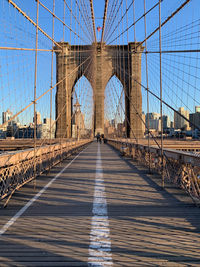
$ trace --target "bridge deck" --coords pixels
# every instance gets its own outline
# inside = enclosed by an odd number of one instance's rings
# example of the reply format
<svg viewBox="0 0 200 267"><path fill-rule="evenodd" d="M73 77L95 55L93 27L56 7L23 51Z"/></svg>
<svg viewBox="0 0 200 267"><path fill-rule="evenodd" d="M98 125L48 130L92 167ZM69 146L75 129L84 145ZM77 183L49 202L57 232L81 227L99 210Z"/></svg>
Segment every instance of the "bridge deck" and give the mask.
<svg viewBox="0 0 200 267"><path fill-rule="evenodd" d="M14 195L6 209L1 208L0 217L0 229L1 233L0 252L0 266L143 266L196 266L200 264L200 210L194 206L185 193L173 185L169 185L163 190L159 187L160 179L157 175L148 175L145 169L122 158L112 149L108 145L100 144L100 152L96 143L92 143L68 166L69 160L54 168L50 174L39 177L37 181L37 187L34 192L32 184L27 185ZM32 198L49 182L48 186L42 194ZM68 167L60 173L64 166ZM32 202L26 204L31 198Z"/></svg>

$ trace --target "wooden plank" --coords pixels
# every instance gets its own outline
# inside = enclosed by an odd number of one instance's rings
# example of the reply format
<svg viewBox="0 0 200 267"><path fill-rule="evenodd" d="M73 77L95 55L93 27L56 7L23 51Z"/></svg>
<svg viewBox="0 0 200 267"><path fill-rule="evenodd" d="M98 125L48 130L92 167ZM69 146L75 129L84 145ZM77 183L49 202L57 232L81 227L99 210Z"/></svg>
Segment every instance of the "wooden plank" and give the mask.
<svg viewBox="0 0 200 267"><path fill-rule="evenodd" d="M101 150L104 181L107 202L113 266L198 266L200 262L200 214L199 209L195 207L192 201L183 191L172 184L167 184L165 189L160 188L161 178L157 175L148 174L146 169L128 159L124 159L114 149L102 143ZM97 144L93 143L84 151L41 196L8 230L1 238L0 247L0 265L5 266L88 266L93 197L95 180ZM27 185L14 195L7 209L1 209L0 227L20 209L35 194L61 170L69 161L69 159L60 166L53 168L51 173L38 178L35 192L32 185Z"/></svg>

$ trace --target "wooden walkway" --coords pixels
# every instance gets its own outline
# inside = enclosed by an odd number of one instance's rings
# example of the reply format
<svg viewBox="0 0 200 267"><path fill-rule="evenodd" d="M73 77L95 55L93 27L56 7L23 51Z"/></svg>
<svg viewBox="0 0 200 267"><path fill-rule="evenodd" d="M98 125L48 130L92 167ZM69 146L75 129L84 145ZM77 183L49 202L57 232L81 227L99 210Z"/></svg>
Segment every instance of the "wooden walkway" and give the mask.
<svg viewBox="0 0 200 267"><path fill-rule="evenodd" d="M90 145L69 165L70 159L53 169L50 174L41 176L37 180L37 188L33 191L33 184L26 185L14 195L6 209L0 208L0 266L117 266L200 266L200 209L194 206L191 200L186 196L184 192L172 185L167 185L165 189L160 188L160 177L155 175L148 175L147 170L126 159L121 158L118 153L107 145L94 143Z"/></svg>

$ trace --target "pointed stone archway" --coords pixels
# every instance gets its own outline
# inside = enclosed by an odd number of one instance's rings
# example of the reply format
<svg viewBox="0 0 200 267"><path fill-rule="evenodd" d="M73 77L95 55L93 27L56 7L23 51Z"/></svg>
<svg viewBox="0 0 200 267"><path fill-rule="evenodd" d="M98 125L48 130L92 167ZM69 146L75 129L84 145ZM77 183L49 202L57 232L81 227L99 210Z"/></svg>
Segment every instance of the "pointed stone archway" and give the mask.
<svg viewBox="0 0 200 267"><path fill-rule="evenodd" d="M94 104L94 133L104 133L104 91L108 82L114 74L123 84L125 92L125 109L126 117L129 123L126 123L126 127L127 137L133 138L134 137L139 138L143 137L142 124L141 118L142 114L141 74L141 57L143 48L139 42L121 46L113 45L107 45L99 43L89 45L77 46L66 43L58 43L64 48L55 47L57 63L57 81L56 104L56 117L57 121L56 128L56 138L71 138L72 99L72 89L79 78L83 75L87 78L93 88Z"/></svg>

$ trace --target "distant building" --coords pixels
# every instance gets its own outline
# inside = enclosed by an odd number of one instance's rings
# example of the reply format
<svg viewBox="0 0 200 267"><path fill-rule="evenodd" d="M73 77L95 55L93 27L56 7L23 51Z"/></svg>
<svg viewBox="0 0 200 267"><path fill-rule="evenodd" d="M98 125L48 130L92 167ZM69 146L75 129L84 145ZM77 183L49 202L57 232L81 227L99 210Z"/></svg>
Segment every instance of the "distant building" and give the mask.
<svg viewBox="0 0 200 267"><path fill-rule="evenodd" d="M118 136L123 136L123 132L120 131L123 131L123 126L121 126L125 124L118 123L117 125L116 125L116 121L117 120L113 119L110 121L106 120L104 124L104 135L107 137L113 137L117 135ZM115 129L115 125L116 127Z"/></svg>
<svg viewBox="0 0 200 267"><path fill-rule="evenodd" d="M0 139L5 139L6 137L6 131L3 130L5 129L0 128Z"/></svg>
<svg viewBox="0 0 200 267"><path fill-rule="evenodd" d="M164 130L171 127L171 124L170 119L168 115L164 115L162 116L163 120L163 128Z"/></svg>
<svg viewBox="0 0 200 267"><path fill-rule="evenodd" d="M82 113L80 108L81 106L78 101L74 104L74 112L72 118L72 137L75 138L79 138L85 136L87 134L86 132L84 120L84 115Z"/></svg>
<svg viewBox="0 0 200 267"><path fill-rule="evenodd" d="M115 128L111 126L109 126L107 130L108 137L109 136L111 136L109 137L114 136L115 132Z"/></svg>
<svg viewBox="0 0 200 267"><path fill-rule="evenodd" d="M195 106L195 113L200 113L200 106Z"/></svg>
<svg viewBox="0 0 200 267"><path fill-rule="evenodd" d="M117 126L116 133L117 137L125 137L126 135L125 122L121 123L118 123Z"/></svg>
<svg viewBox="0 0 200 267"><path fill-rule="evenodd" d="M9 121L6 131L6 137L12 137L19 138L18 135L19 128L21 127L20 123L19 122L11 121L10 123Z"/></svg>
<svg viewBox="0 0 200 267"><path fill-rule="evenodd" d="M189 114L190 126L192 130L198 129L196 128L199 127L200 129L200 113L198 112L195 113Z"/></svg>
<svg viewBox="0 0 200 267"><path fill-rule="evenodd" d="M9 127L16 123L15 120L8 121L13 117L13 113L8 109L6 112L2 112L2 124L4 124L3 128L2 129L3 131L7 131L7 127L9 126Z"/></svg>
<svg viewBox="0 0 200 267"><path fill-rule="evenodd" d="M174 112L174 128L176 129L180 129L185 128L185 130L189 130L189 122L181 116L178 113ZM179 113L189 120L189 112L188 110L184 110L184 107L180 107L178 110Z"/></svg>
<svg viewBox="0 0 200 267"><path fill-rule="evenodd" d="M5 112L2 112L2 122L4 125L1 129L1 136L0 138L13 137L19 136L18 135L18 130L20 127L21 126L18 120L18 117L15 121L15 119L11 120L12 116L13 118L13 114L9 109Z"/></svg>
<svg viewBox="0 0 200 267"><path fill-rule="evenodd" d="M24 126L21 125L17 119L15 120L10 121L6 126L0 129L0 138L12 137L17 138L33 138L34 136L34 123L29 123L29 126L24 125ZM44 119L44 123L42 123L41 118L41 114L38 112L36 112L36 137L39 138L47 139L56 137L55 136L55 125L53 119L52 121L52 125L50 128L50 120L51 119L47 118ZM4 123L8 121L13 115L13 113L8 109L7 111L2 113L2 123ZM34 122L34 118L33 117L33 122Z"/></svg>
<svg viewBox="0 0 200 267"><path fill-rule="evenodd" d="M55 122L49 118L44 118L43 121L44 124L46 124L50 125L51 121L52 121L53 124Z"/></svg>
<svg viewBox="0 0 200 267"><path fill-rule="evenodd" d="M115 128L116 128L116 121L117 120L113 119L110 121L110 125Z"/></svg>
<svg viewBox="0 0 200 267"><path fill-rule="evenodd" d="M110 124L109 120L106 120L104 124L104 128L108 128L110 125Z"/></svg>
<svg viewBox="0 0 200 267"><path fill-rule="evenodd" d="M33 138L34 136L34 127L29 125L30 126L21 126L16 133L15 138L22 138L24 139L29 138Z"/></svg>
<svg viewBox="0 0 200 267"><path fill-rule="evenodd" d="M147 113L146 116L146 124L148 127L148 118L149 120L149 128L154 130L159 131L161 130L161 125L160 114L158 113L153 112L151 113Z"/></svg>
<svg viewBox="0 0 200 267"><path fill-rule="evenodd" d="M36 125L40 125L42 123L41 119L41 115L40 112L36 112L36 117L35 115L36 119ZM34 116L33 118L33 123L34 121Z"/></svg>
<svg viewBox="0 0 200 267"><path fill-rule="evenodd" d="M2 112L2 124L6 123L6 122L12 118L13 114L9 109L5 112Z"/></svg>
<svg viewBox="0 0 200 267"><path fill-rule="evenodd" d="M55 128L56 128L54 120L51 121L50 118L44 118L43 123L44 124L37 125L37 138L46 139L55 138Z"/></svg>
<svg viewBox="0 0 200 267"><path fill-rule="evenodd" d="M195 106L195 113L193 113L189 114L190 126L192 130L199 129L196 127L199 127L200 129L200 106Z"/></svg>
<svg viewBox="0 0 200 267"><path fill-rule="evenodd" d="M153 113L149 113L149 119L160 119L160 114L159 113L151 112ZM148 114L147 112L146 117Z"/></svg>

